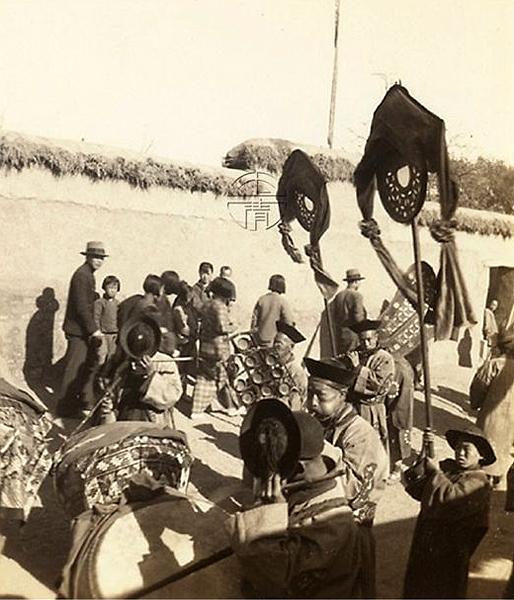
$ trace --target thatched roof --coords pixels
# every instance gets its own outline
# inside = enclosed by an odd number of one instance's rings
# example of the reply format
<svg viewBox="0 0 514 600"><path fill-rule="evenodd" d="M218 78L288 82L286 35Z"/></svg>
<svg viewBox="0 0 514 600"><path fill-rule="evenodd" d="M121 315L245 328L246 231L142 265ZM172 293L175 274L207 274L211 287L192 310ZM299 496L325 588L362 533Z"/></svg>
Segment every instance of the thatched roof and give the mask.
<svg viewBox="0 0 514 600"><path fill-rule="evenodd" d="M93 181L109 180L125 182L132 186L144 189L154 186L158 186L195 192L211 192L217 195L228 195L233 192L234 173L222 168L198 166L187 163L149 157L125 150L81 142L60 141L8 132L3 132L0 138L0 167L19 171L29 168L37 167L49 170L55 177L81 175Z"/></svg>
<svg viewBox="0 0 514 600"><path fill-rule="evenodd" d="M350 159L349 155L342 151L315 146L295 143L288 140L273 138L258 138L245 141L228 151L223 160L223 166L244 170L263 170L275 175L279 175L286 159L294 149L300 149L306 152L329 181L351 181L355 166Z"/></svg>

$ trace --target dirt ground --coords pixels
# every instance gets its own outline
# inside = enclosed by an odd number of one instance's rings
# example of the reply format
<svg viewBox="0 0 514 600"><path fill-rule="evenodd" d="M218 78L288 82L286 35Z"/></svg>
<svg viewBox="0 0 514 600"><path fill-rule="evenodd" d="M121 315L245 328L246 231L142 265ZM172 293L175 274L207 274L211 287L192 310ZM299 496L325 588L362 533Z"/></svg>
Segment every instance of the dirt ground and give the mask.
<svg viewBox="0 0 514 600"><path fill-rule="evenodd" d="M64 512L57 501L50 476L41 488L42 506L33 510L24 528L6 520L1 521L0 597L35 598L55 598L57 582L70 547L70 526ZM192 495L199 495L230 513L240 508L237 499L241 490L242 463L238 451L238 431L241 421L240 417L233 418L217 413L209 414L194 422L176 410L177 427L186 432L195 457L189 490ZM378 598L401 598L403 577L419 503L409 498L399 482L388 486L378 508L376 521ZM490 530L473 557L468 594L469 598L501 598L511 568L514 543L514 516L504 511L505 491L493 491ZM443 437L445 429L469 423L473 417L468 411L466 396L473 370L457 367L437 369L432 375L437 458L446 458L451 452ZM419 449L424 421L424 405L421 392L416 392L415 413L414 447ZM70 431L77 422L67 422L62 434ZM180 591L176 588L168 593L176 594Z"/></svg>

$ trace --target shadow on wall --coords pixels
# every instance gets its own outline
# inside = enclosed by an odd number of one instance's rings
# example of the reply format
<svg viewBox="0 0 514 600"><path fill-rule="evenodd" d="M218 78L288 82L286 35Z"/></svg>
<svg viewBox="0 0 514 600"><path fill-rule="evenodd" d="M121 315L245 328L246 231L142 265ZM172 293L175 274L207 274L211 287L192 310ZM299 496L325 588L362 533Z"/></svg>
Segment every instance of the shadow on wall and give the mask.
<svg viewBox="0 0 514 600"><path fill-rule="evenodd" d="M472 354L473 340L470 328L466 328L462 337L457 346L458 360L458 365L464 367L470 368L473 366L472 359Z"/></svg>
<svg viewBox="0 0 514 600"><path fill-rule="evenodd" d="M25 359L23 367L23 374L28 385L48 407L52 402L54 395L51 390L55 390L62 374L61 361L53 365L54 349L54 332L55 316L60 307L56 298L54 289L50 287L45 287L35 301L37 309L30 319L26 329L25 342Z"/></svg>

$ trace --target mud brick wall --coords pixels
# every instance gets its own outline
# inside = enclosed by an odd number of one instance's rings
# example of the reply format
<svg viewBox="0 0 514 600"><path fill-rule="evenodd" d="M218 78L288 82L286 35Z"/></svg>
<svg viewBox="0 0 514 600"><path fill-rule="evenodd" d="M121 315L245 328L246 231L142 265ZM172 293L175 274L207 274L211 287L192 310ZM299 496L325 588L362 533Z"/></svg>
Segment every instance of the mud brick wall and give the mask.
<svg viewBox="0 0 514 600"><path fill-rule="evenodd" d="M55 177L45 170L34 168L21 171L0 171L0 207L2 212L0 252L3 259L0 271L0 368L12 381L23 382L24 372L37 373L58 361L64 353L65 342L61 328L70 276L83 260L80 254L87 240L102 239L110 255L97 275L97 289L106 275L115 273L122 281L121 298L138 292L145 275L173 268L192 284L196 279L198 262L210 260L217 270L224 263L232 266L239 299L233 309L235 320L241 330L247 330L255 300L266 291L269 275L282 272L287 280L287 296L294 309L298 326L309 337L314 332L323 304L307 263L296 264L284 253L276 227L266 231L248 231L237 224L229 213L226 197L216 197L209 193L193 193L154 187L145 191L134 188L123 182L92 182L81 176ZM360 235L358 225L360 219L353 188L347 183L329 184L332 213L331 227L322 240L323 263L334 278L340 281L347 268L359 267L367 279L361 287L370 316L377 315L384 299L392 299L394 287L367 240ZM481 320L487 292L489 265L514 266L513 241L458 232L457 239L462 265L477 316ZM410 229L390 221L377 201L375 212L382 229L384 241L401 267L406 269L413 261ZM423 257L438 271L439 249L425 228L420 231ZM440 342L431 349L432 360L457 362L457 342ZM478 350L481 326L471 329L473 364ZM307 242L307 234L296 225L292 235L299 249ZM301 355L307 346L305 341L298 350Z"/></svg>

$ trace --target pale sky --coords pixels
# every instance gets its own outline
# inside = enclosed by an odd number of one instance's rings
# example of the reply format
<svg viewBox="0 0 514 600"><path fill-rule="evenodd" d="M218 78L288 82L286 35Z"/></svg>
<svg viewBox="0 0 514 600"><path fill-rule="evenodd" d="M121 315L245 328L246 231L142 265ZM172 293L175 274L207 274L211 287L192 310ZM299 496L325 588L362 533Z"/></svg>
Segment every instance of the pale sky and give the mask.
<svg viewBox="0 0 514 600"><path fill-rule="evenodd" d="M252 137L280 137L307 144L326 145L333 52L334 0L0 0L0 123L2 128L49 137L108 144L153 155L218 166L224 153L239 142ZM445 120L450 150L473 158L480 155L514 164L514 9L512 0L342 0L338 95L334 146L360 155L374 110L385 92L385 84L400 79L414 97Z"/></svg>

